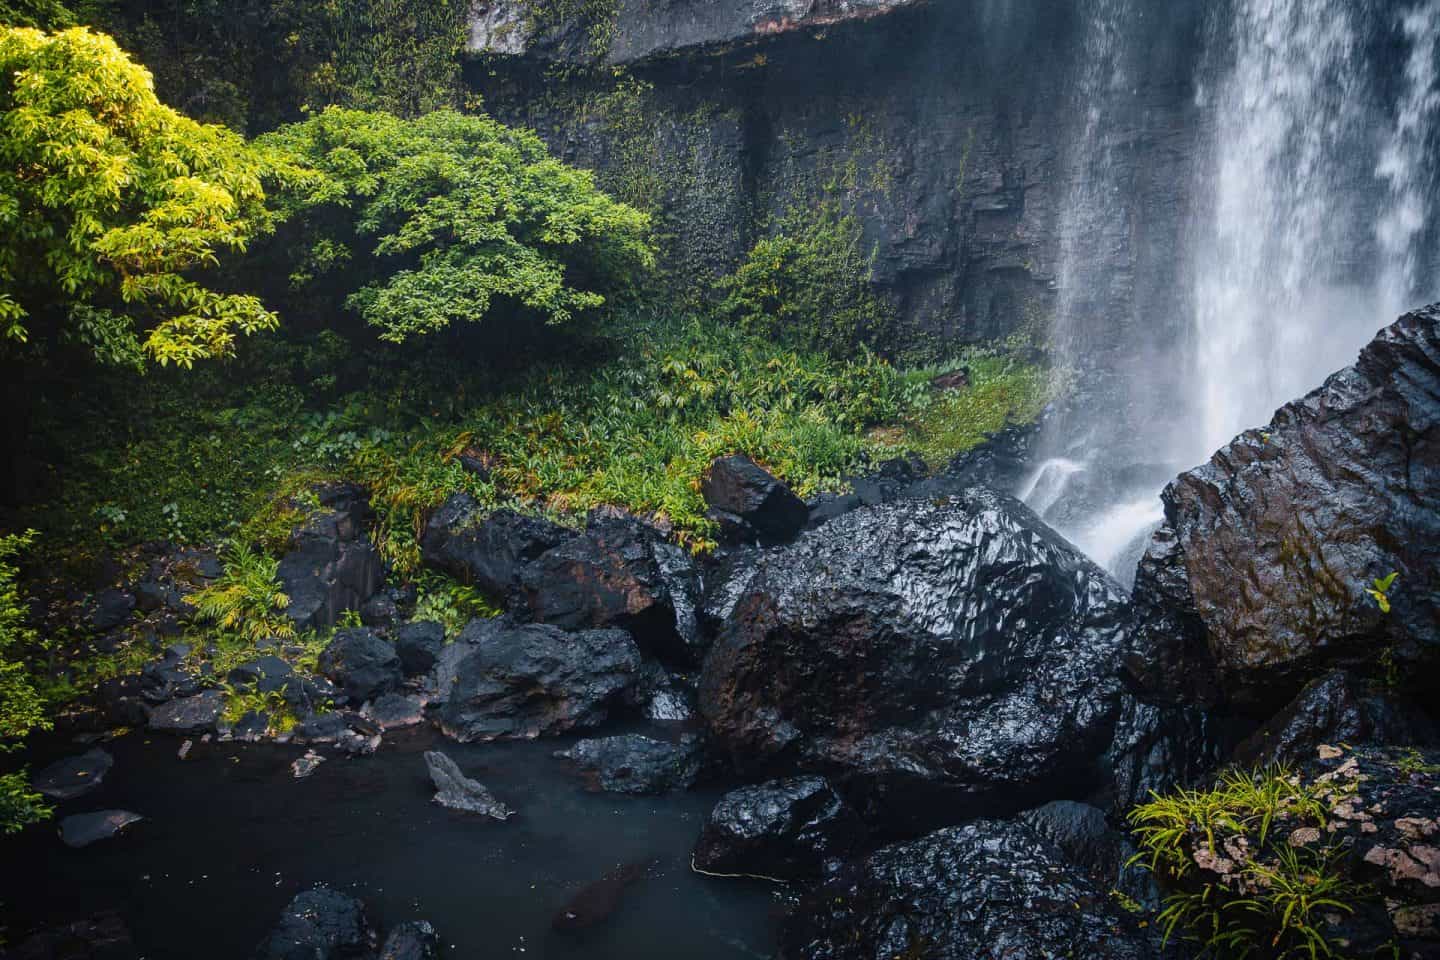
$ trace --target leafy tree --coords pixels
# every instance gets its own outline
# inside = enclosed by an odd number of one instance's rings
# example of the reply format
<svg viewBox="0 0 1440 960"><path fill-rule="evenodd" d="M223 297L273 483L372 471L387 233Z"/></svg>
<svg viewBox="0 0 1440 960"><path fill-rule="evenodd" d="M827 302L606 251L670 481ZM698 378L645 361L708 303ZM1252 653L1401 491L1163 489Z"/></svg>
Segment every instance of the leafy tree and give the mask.
<svg viewBox="0 0 1440 960"><path fill-rule="evenodd" d="M243 251L251 240L274 229L264 201L266 180L298 182L306 176L284 156L248 146L241 137L221 127L196 123L159 102L146 69L130 60L109 37L76 27L51 35L31 28L0 28L0 343L23 344L43 333L49 340L83 344L102 360L137 365L147 356L163 364L191 365L197 360L230 354L237 335L273 328L278 320L255 296L218 291L194 278L198 271L217 265L221 253Z"/></svg>
<svg viewBox="0 0 1440 960"><path fill-rule="evenodd" d="M259 140L267 149L286 151L321 172L324 180L291 192L281 200L281 213L295 220L305 237L292 281L302 289L327 277L347 299L347 304L391 342L443 329L453 321L489 320L497 299L556 324L604 303L607 293L624 287L633 275L654 265L647 216L597 190L591 172L572 168L551 157L538 137L529 131L511 129L491 118L440 110L414 120L335 107ZM355 290L354 277L373 280Z"/></svg>
<svg viewBox="0 0 1440 960"><path fill-rule="evenodd" d="M0 537L0 751L12 748L17 741L36 729L50 728L43 699L32 683L29 670L20 656L38 643L37 632L27 626L27 612L17 582L18 573L15 557L33 542L33 532ZM44 819L49 813L40 796L30 791L24 770L0 777L0 833L13 832L28 824Z"/></svg>

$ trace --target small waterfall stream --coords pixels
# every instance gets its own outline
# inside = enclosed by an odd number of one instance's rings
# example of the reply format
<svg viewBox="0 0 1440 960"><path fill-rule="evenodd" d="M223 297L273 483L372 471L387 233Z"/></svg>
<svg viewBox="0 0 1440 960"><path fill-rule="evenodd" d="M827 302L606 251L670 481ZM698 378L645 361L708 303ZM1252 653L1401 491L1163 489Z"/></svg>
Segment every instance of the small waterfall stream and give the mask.
<svg viewBox="0 0 1440 960"><path fill-rule="evenodd" d="M1016 493L1094 559L1127 581L1150 530L1161 521L1156 470L1135 470L1138 448L1158 451L1149 460L1172 460L1170 474L1201 462L1242 430L1265 423L1275 408L1319 385L1399 313L1440 294L1436 230L1430 225L1440 184L1440 0L1233 0L1213 13L1195 96L1210 138L1196 170L1190 236L1191 338L1173 344L1160 362L1110 361L1119 385L1085 409L1052 419L1041 445L1042 461ZM1115 115L1124 107L1126 47L1134 14L1126 0L1093 0L1075 86L1088 109L1059 218L1060 255L1053 351L1062 367L1080 355L1092 324L1116 324L1094 310L1113 300L1113 259L1102 244L1135 213L1114 174ZM1125 411L1140 383L1169 383L1174 408L1155 436L1137 439ZM1133 313L1144 323L1148 304L1134 303Z"/></svg>

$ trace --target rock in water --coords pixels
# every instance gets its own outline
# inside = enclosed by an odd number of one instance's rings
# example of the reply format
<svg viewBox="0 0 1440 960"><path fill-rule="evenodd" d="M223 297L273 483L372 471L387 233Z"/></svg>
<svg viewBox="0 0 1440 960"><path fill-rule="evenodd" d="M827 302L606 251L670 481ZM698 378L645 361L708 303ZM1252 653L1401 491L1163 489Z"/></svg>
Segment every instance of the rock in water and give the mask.
<svg viewBox="0 0 1440 960"><path fill-rule="evenodd" d="M818 878L827 866L849 857L865 839L866 831L857 814L822 777L801 777L772 781L731 791L721 799L709 816L694 850L693 865L700 871L713 874L744 875L787 881Z"/></svg>
<svg viewBox="0 0 1440 960"><path fill-rule="evenodd" d="M86 794L100 785L113 764L113 757L102 748L96 747L82 754L52 763L36 774L32 780L32 788L51 800L70 800Z"/></svg>
<svg viewBox="0 0 1440 960"><path fill-rule="evenodd" d="M313 750L308 750L303 756L294 760L291 765L292 775L297 779L305 778L311 775L319 765L325 761L324 757Z"/></svg>
<svg viewBox="0 0 1440 960"><path fill-rule="evenodd" d="M590 630L571 634L551 626L534 624L517 627L498 621L479 621L468 626L446 652L458 659L448 677L442 673L440 694L446 701L440 716L444 733L463 742L535 738L595 727L604 721L638 680L642 658L631 637L621 630Z"/></svg>
<svg viewBox="0 0 1440 960"><path fill-rule="evenodd" d="M613 914L619 905L627 888L645 877L647 870L654 865L653 861L627 864L607 874L599 880L585 887L555 915L552 925L558 931L572 931L588 928L603 921Z"/></svg>
<svg viewBox="0 0 1440 960"><path fill-rule="evenodd" d="M407 921L394 928L386 939L377 960L437 960L439 953L438 937L432 925L425 921Z"/></svg>
<svg viewBox="0 0 1440 960"><path fill-rule="evenodd" d="M82 848L98 841L118 836L133 824L145 819L142 815L124 810L103 810L90 813L71 815L62 819L60 823L61 838L65 845L74 848Z"/></svg>
<svg viewBox="0 0 1440 960"><path fill-rule="evenodd" d="M1090 960L1149 960L1160 955L1128 916L1111 907L1108 895L1066 863L1060 850L1024 825L1012 822L984 820L939 831L914 842L887 847L843 870L800 901L787 920L782 933L781 960L889 960L896 957L954 958L1037 958L1084 956Z"/></svg>
<svg viewBox="0 0 1440 960"><path fill-rule="evenodd" d="M1084 790L1108 744L1122 703L1117 666L1124 648L1124 602L1119 586L1017 502L981 487L950 499L904 501L862 508L806 533L791 547L764 556L706 659L700 685L700 708L718 744L744 771L803 770L842 777L851 796L891 814L930 806L899 802L902 795L938 803L924 812L953 818L972 811L1017 810L1039 791Z"/></svg>
<svg viewBox="0 0 1440 960"><path fill-rule="evenodd" d="M1331 376L1320 389L1279 409L1268 427L1244 432L1201 467L1179 476L1163 493L1166 518L1140 565L1134 593L1140 641L1131 660L1133 671L1154 693L1195 699L1195 678L1211 700L1227 699L1256 712L1277 709L1309 680L1332 665L1369 659L1386 649L1399 665L1422 662L1440 646L1440 429L1440 305L1403 316L1365 347L1355 365ZM1366 593L1395 572L1383 602ZM1428 672L1428 689L1440 690L1440 673Z"/></svg>
<svg viewBox="0 0 1440 960"><path fill-rule="evenodd" d="M478 781L465 777L453 760L439 751L427 751L424 756L431 779L437 791L433 798L434 802L447 808L480 814L504 821L514 812L498 800Z"/></svg>
<svg viewBox="0 0 1440 960"><path fill-rule="evenodd" d="M694 784L700 773L702 753L698 738L689 735L677 743L657 740L637 733L599 739L581 740L568 750L556 752L555 756L569 761L576 765L596 790L641 795L687 789Z"/></svg>
<svg viewBox="0 0 1440 960"><path fill-rule="evenodd" d="M363 904L357 899L324 887L316 887L300 893L288 904L276 926L254 951L254 960L348 960L366 955L374 949L374 935L365 916Z"/></svg>
<svg viewBox="0 0 1440 960"><path fill-rule="evenodd" d="M799 533L809 519L809 509L786 485L745 455L737 454L719 458L712 462L702 481L701 492L709 509L708 516L719 524L727 539L776 543L787 541Z"/></svg>

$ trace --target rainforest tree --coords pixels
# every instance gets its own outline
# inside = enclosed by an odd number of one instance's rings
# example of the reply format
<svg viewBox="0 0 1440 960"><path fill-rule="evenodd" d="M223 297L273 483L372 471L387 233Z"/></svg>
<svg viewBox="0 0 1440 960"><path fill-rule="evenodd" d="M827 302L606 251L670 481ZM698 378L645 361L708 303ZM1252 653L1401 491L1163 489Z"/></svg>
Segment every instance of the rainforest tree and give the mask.
<svg viewBox="0 0 1440 960"><path fill-rule="evenodd" d="M439 331L454 321L492 321L500 303L517 313L557 324L600 305L654 263L647 215L600 192L590 171L574 169L551 157L540 139L530 131L512 129L488 117L441 110L407 121L388 114L335 108L261 138L259 143L320 171L321 178L283 196L280 209L300 236L300 254L291 279L299 289L337 293L385 340L399 343L414 335Z"/></svg>
<svg viewBox="0 0 1440 960"><path fill-rule="evenodd" d="M225 254L244 251L253 239L274 229L265 201L266 180L302 181L305 175L281 154L253 147L224 127L197 123L159 102L148 71L128 58L110 37L77 27L52 34L29 28L0 27L0 344L12 351L27 343L82 345L103 361L140 366L145 358L188 367L198 360L229 355L238 335L276 327L277 317L251 294L220 291L196 278Z"/></svg>

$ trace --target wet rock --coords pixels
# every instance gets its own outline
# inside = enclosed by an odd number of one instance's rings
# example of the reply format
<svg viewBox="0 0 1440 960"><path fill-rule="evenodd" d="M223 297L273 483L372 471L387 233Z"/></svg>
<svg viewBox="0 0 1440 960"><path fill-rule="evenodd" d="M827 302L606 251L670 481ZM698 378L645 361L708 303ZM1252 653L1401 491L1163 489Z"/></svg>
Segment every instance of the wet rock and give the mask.
<svg viewBox="0 0 1440 960"><path fill-rule="evenodd" d="M4 955L11 960L139 960L140 956L122 916L118 911L106 911L82 920L52 926L32 934L14 946Z"/></svg>
<svg viewBox="0 0 1440 960"><path fill-rule="evenodd" d="M1093 805L1070 801L1054 801L1022 813L1018 819L1061 850L1069 862L1083 869L1101 890L1115 889L1152 910L1161 903L1160 893L1150 873L1138 864L1130 865L1137 849L1125 833L1112 828L1104 812Z"/></svg>
<svg viewBox="0 0 1440 960"><path fill-rule="evenodd" d="M302 779L311 775L321 763L325 762L325 757L312 750L308 750L303 756L296 759L290 764L293 777L297 779Z"/></svg>
<svg viewBox="0 0 1440 960"><path fill-rule="evenodd" d="M727 793L711 812L694 850L693 863L698 870L715 874L755 876L779 880L817 879L829 868L853 855L865 839L866 831L857 814L822 777L795 777L744 787Z"/></svg>
<svg viewBox="0 0 1440 960"><path fill-rule="evenodd" d="M1194 787L1208 777L1230 753L1236 738L1225 724L1198 708L1147 704L1127 695L1124 699L1112 743L1102 762L1110 777L1109 794L1114 810L1122 813L1137 804L1147 801L1153 793L1163 794L1176 787Z"/></svg>
<svg viewBox="0 0 1440 960"><path fill-rule="evenodd" d="M792 547L766 555L704 662L699 705L718 745L742 771L801 770L840 776L867 818L870 810L959 817L968 812L1018 809L1039 792L1082 794L1110 741L1123 699L1116 668L1124 644L1123 599L1117 585L1016 501L979 487L959 497L865 507L804 534Z"/></svg>
<svg viewBox="0 0 1440 960"><path fill-rule="evenodd" d="M499 621L476 621L457 638L453 679L446 685L440 719L444 733L462 742L533 738L592 728L603 722L637 682L641 663L639 651L630 636L621 630L589 630L571 634L552 626L539 624L515 626Z"/></svg>
<svg viewBox="0 0 1440 960"><path fill-rule="evenodd" d="M1419 705L1400 693L1376 690L1347 672L1334 670L1312 681L1289 705L1236 748L1235 761L1251 767L1280 763L1292 768L1315 757L1321 744L1381 744L1392 747L1434 744L1440 736L1435 724Z"/></svg>
<svg viewBox="0 0 1440 960"><path fill-rule="evenodd" d="M364 492L351 484L327 484L313 488L321 509L312 512L292 535L292 547L279 562L278 576L290 601L286 612L300 630L328 628L337 623L343 611L360 608L379 588L383 578L382 563L378 552L365 533L364 525L369 509Z"/></svg>
<svg viewBox="0 0 1440 960"><path fill-rule="evenodd" d="M395 649L400 659L402 670L407 677L419 676L432 670L445 643L445 634L443 626L435 622L424 621L405 624L395 632Z"/></svg>
<svg viewBox="0 0 1440 960"><path fill-rule="evenodd" d="M436 792L432 801L449 809L479 814L504 821L514 812L498 800L478 781L465 777L455 762L441 751L427 751L424 758Z"/></svg>
<svg viewBox="0 0 1440 960"><path fill-rule="evenodd" d="M780 955L785 960L885 960L897 956L954 957L1066 957L1083 944L1085 957L1101 960L1139 960L1159 955L1132 919L1110 906L1107 894L1066 863L1061 850L1021 823L983 820L937 832L916 841L885 848L845 868L801 900L784 925Z"/></svg>
<svg viewBox="0 0 1440 960"><path fill-rule="evenodd" d="M702 764L702 751L698 738L689 735L676 742L663 741L637 734L630 734L605 738L581 740L565 751L558 751L554 755L575 764L593 790L609 792L644 795L687 789L698 780Z"/></svg>
<svg viewBox="0 0 1440 960"><path fill-rule="evenodd" d="M252 956L256 960L357 960L373 950L375 938L366 918L363 905L358 899L324 887L316 887L300 893L287 905L274 929L259 945Z"/></svg>
<svg viewBox="0 0 1440 960"><path fill-rule="evenodd" d="M147 724L151 730L177 734L201 734L214 732L224 711L225 697L222 691L213 689L204 691L196 695L168 702L155 707L150 713Z"/></svg>
<svg viewBox="0 0 1440 960"><path fill-rule="evenodd" d="M427 523L421 541L423 561L497 598L506 596L517 582L521 568L542 554L576 535L574 531L540 518L503 510L487 513L469 494L457 493L447 499Z"/></svg>
<svg viewBox="0 0 1440 960"><path fill-rule="evenodd" d="M517 616L571 630L616 627L629 631L645 652L680 663L694 661L699 653L692 646L699 634L693 627L693 598L699 592L693 567L687 556L662 540L652 529L637 520L609 518L592 523L585 533L549 550L521 571L516 599Z"/></svg>
<svg viewBox="0 0 1440 960"><path fill-rule="evenodd" d="M733 541L785 542L793 538L805 525L809 517L809 509L786 485L745 455L736 454L713 460L702 481L701 492L709 509L707 515L721 526L722 535Z"/></svg>
<svg viewBox="0 0 1440 960"><path fill-rule="evenodd" d="M319 671L336 684L352 700L359 703L373 698L398 687L402 679L401 662L395 647L367 628L355 628L337 631L332 641L319 656Z"/></svg>
<svg viewBox="0 0 1440 960"><path fill-rule="evenodd" d="M113 629L128 620L136 605L136 598L132 593L118 588L111 588L99 592L93 599L88 616L89 623L94 632L101 633Z"/></svg>
<svg viewBox="0 0 1440 960"><path fill-rule="evenodd" d="M33 789L51 800L62 801L76 798L90 792L99 786L113 765L113 757L103 748L95 747L82 754L52 763L40 771L32 778L31 785Z"/></svg>
<svg viewBox="0 0 1440 960"><path fill-rule="evenodd" d="M382 740L380 726L360 714L339 711L306 715L291 733L291 740L297 744L331 744L348 755L361 756L373 754L378 748Z"/></svg>
<svg viewBox="0 0 1440 960"><path fill-rule="evenodd" d="M1166 521L1147 554L1135 590L1140 631L1134 660L1160 664L1166 675L1217 676L1219 688L1239 707L1258 713L1277 709L1308 681L1331 666L1369 662L1383 649L1402 668L1427 662L1440 645L1440 512L1432 508L1440 493L1440 307L1410 313L1377 335L1353 366L1334 374L1318 390L1281 408L1266 428L1244 432L1202 466L1178 477L1163 493ZM1389 591L1387 614L1365 590L1393 572L1398 575ZM1409 678L1434 691L1440 688L1435 671L1418 666Z"/></svg>
<svg viewBox="0 0 1440 960"><path fill-rule="evenodd" d="M400 615L396 602L390 597L382 593L372 597L361 606L360 617L363 625L376 628L390 627L398 621Z"/></svg>
<svg viewBox="0 0 1440 960"><path fill-rule="evenodd" d="M142 815L124 810L103 810L94 812L67 816L60 821L60 831L62 842L70 848L82 848L99 841L119 836L130 826L145 819Z"/></svg>
<svg viewBox="0 0 1440 960"><path fill-rule="evenodd" d="M396 693L388 693L363 707L362 715L372 720L383 730L399 729L418 725L424 721L425 701L421 696Z"/></svg>
<svg viewBox="0 0 1440 960"><path fill-rule="evenodd" d="M708 563L703 572L701 598L698 610L698 617L703 628L713 635L727 620L758 571L760 560L766 552L756 547L739 546L724 549Z"/></svg>
<svg viewBox="0 0 1440 960"><path fill-rule="evenodd" d="M439 960L439 944L438 937L432 925L425 921L406 921L392 929L380 951L378 960Z"/></svg>

